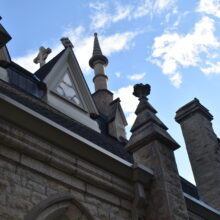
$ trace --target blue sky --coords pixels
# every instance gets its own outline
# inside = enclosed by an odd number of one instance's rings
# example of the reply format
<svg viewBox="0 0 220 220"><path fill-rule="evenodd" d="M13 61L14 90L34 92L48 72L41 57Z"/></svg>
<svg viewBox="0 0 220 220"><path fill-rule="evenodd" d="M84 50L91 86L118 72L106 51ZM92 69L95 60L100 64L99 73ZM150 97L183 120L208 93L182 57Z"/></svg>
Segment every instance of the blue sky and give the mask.
<svg viewBox="0 0 220 220"><path fill-rule="evenodd" d="M191 172L180 127L174 120L176 110L196 97L207 107L214 116L213 126L218 135L220 131L220 103L219 99L220 89L220 57L219 53L220 47L220 0L101 0L82 0L65 0L61 1L55 0L39 1L22 0L18 1L6 0L1 0L1 14L3 18L1 22L13 38L8 44L9 51L13 60L32 72L36 71L40 67L32 62L37 53L40 46L49 47L53 50L47 61L63 49L59 39L65 36L69 37L74 45L74 51L91 90L93 93L93 71L89 68L88 61L91 56L93 43L93 33L98 31L101 46L104 54L109 58L109 64L105 72L109 77L109 89L121 98L123 107L130 127L135 118L134 112L138 102L136 98L132 96L133 85L137 83L149 83L152 87L149 99L152 105L157 109L159 118L169 127L169 132L182 147L175 154L180 174L189 180L193 182L192 172Z"/></svg>

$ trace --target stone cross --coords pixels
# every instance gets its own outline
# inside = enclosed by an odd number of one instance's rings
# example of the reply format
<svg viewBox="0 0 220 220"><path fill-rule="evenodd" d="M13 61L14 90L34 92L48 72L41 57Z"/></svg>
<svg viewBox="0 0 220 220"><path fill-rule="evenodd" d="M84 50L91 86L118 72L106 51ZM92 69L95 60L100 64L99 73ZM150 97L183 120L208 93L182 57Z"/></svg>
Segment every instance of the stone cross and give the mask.
<svg viewBox="0 0 220 220"><path fill-rule="evenodd" d="M47 58L47 56L53 51L49 48L47 48L47 49L42 46L39 48L39 52L36 58L32 61L35 61L33 62L37 64L40 63L40 67L43 67L41 66L45 65L45 61Z"/></svg>
<svg viewBox="0 0 220 220"><path fill-rule="evenodd" d="M73 48L73 44L72 43L69 39L70 38L64 37L60 39L64 47L65 48L69 48L67 47Z"/></svg>

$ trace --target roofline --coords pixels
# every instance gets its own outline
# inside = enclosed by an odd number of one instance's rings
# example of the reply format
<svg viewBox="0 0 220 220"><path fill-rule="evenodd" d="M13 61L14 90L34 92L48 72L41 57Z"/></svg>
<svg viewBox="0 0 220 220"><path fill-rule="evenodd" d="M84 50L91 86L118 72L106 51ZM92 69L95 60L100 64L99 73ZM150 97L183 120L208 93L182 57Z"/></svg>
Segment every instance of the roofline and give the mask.
<svg viewBox="0 0 220 220"><path fill-rule="evenodd" d="M76 154L85 159L109 171L118 175L123 178L128 180L133 181L134 177L133 171L134 165L108 151L86 139L71 131L58 124L42 115L32 110L20 103L0 93L0 116L8 121L16 124L21 127L34 133L44 139L59 146L68 151L72 153ZM142 166L138 166L138 170L142 177L138 179L145 184L150 182L153 176L153 172L150 168L145 168ZM80 145L80 147L73 147L73 145ZM11 117L12 115L16 115L16 117Z"/></svg>
<svg viewBox="0 0 220 220"><path fill-rule="evenodd" d="M208 220L219 220L220 218L220 211L217 210L213 208L204 202L193 197L186 193L183 193L183 195L184 195L187 207L187 209L198 215L202 217L204 217Z"/></svg>

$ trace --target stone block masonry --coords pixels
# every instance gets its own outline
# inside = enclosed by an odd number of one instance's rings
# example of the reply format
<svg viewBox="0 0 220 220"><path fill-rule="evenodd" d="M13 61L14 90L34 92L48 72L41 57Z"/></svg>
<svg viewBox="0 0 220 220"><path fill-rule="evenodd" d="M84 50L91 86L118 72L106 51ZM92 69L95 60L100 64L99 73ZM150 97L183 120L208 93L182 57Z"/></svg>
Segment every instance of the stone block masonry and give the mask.
<svg viewBox="0 0 220 220"><path fill-rule="evenodd" d="M211 121L213 117L205 107L201 105L198 99L194 99L194 100L184 106L177 111L176 119L178 123L180 123L185 141L187 150L198 189L199 193L201 199L211 206L220 211L220 156L218 153L220 149L218 138L213 130L212 126Z"/></svg>
<svg viewBox="0 0 220 220"><path fill-rule="evenodd" d="M13 220L23 220L28 213L35 207L39 206L44 201L52 196L66 193L73 196L95 219L106 220L114 219L121 220L128 220L132 218L131 214L131 205L134 195L132 183L128 183L119 177L85 161L75 155L70 154L21 129L16 127L5 121L0 120L0 189L1 193L0 198L0 219L4 220L8 219Z"/></svg>

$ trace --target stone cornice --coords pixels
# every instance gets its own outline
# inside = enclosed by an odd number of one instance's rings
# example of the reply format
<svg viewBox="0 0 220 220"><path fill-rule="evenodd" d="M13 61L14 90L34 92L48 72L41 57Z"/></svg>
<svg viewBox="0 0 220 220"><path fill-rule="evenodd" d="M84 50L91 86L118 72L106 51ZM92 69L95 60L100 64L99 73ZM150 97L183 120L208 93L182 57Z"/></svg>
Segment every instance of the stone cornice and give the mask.
<svg viewBox="0 0 220 220"><path fill-rule="evenodd" d="M190 102L182 107L178 110L177 109L175 120L179 123L187 118L191 117L191 115L197 112L201 113L204 116L209 120L213 120L213 116L210 114L208 109L206 108L201 104L200 104L199 100L195 98L195 99Z"/></svg>
<svg viewBox="0 0 220 220"><path fill-rule="evenodd" d="M178 143L165 131L156 125L152 123L142 130L144 130L144 136L140 135L140 138L138 134L134 134L134 138L132 137L133 135L131 137L128 143L125 148L126 151L131 152L137 151L137 150L153 141L159 141L163 143L172 150L175 150L179 148L180 147Z"/></svg>

